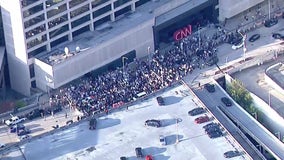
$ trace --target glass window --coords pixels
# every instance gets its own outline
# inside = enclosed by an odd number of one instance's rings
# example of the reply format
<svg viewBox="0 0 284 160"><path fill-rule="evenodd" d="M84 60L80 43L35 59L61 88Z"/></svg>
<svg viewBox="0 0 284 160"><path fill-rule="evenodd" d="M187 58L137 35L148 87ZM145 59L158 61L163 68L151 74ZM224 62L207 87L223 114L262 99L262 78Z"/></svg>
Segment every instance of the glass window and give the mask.
<svg viewBox="0 0 284 160"><path fill-rule="evenodd" d="M93 0L91 4L92 4L92 8L93 8L100 5L101 4L102 4L109 1L110 0Z"/></svg>
<svg viewBox="0 0 284 160"><path fill-rule="evenodd" d="M93 12L93 18L97 17L103 14L109 12L107 11L111 11L111 5L108 5L104 7Z"/></svg>
<svg viewBox="0 0 284 160"><path fill-rule="evenodd" d="M94 22L94 26L97 27L95 26L100 26L102 24L110 21L111 20L110 15L109 15L105 17L100 19L99 20Z"/></svg>
<svg viewBox="0 0 284 160"><path fill-rule="evenodd" d="M37 27L25 33L26 37L26 39L27 39L36 35L39 33L40 33L46 30L45 24L42 25Z"/></svg>
<svg viewBox="0 0 284 160"><path fill-rule="evenodd" d="M86 5L85 5L75 10L70 12L70 17L72 18L86 12L89 10L89 4L88 4Z"/></svg>
<svg viewBox="0 0 284 160"><path fill-rule="evenodd" d="M68 15L66 14L62 16L54 19L48 22L48 28L51 28L60 24L68 20Z"/></svg>
<svg viewBox="0 0 284 160"><path fill-rule="evenodd" d="M118 0L114 2L114 8L116 8L132 0Z"/></svg>
<svg viewBox="0 0 284 160"><path fill-rule="evenodd" d="M25 22L24 23L25 28L27 28L38 23L42 21L44 21L45 17L44 19L44 14L42 14Z"/></svg>
<svg viewBox="0 0 284 160"><path fill-rule="evenodd" d="M131 11L131 6L128 6L124 8L115 12L115 18L128 12Z"/></svg>
<svg viewBox="0 0 284 160"><path fill-rule="evenodd" d="M90 20L90 15L87 15L79 19L72 22L71 23L71 27L74 28L77 26L78 26Z"/></svg>
<svg viewBox="0 0 284 160"><path fill-rule="evenodd" d="M39 54L47 50L46 47L47 46L43 46L39 48L32 51L28 53L28 58L31 58L37 55L38 54Z"/></svg>
<svg viewBox="0 0 284 160"><path fill-rule="evenodd" d="M68 41L68 35L66 35L52 42L51 43L51 48L52 48L64 42Z"/></svg>
<svg viewBox="0 0 284 160"><path fill-rule="evenodd" d="M75 37L85 32L90 30L89 24L88 26L83 27L73 32L72 31L72 36Z"/></svg>
<svg viewBox="0 0 284 160"><path fill-rule="evenodd" d="M77 6L77 5L82 3L88 0L71 0L69 3L69 7L72 8L75 6Z"/></svg>
<svg viewBox="0 0 284 160"><path fill-rule="evenodd" d="M140 0L135 3L135 7L138 7L152 0Z"/></svg>
<svg viewBox="0 0 284 160"><path fill-rule="evenodd" d="M45 35L38 37L32 40L27 43L27 48L29 49L46 41L47 40L47 36Z"/></svg>
<svg viewBox="0 0 284 160"><path fill-rule="evenodd" d="M22 2L22 7L25 7L38 1L39 0L24 0L20 1Z"/></svg>
<svg viewBox="0 0 284 160"><path fill-rule="evenodd" d="M28 53L28 58L31 58L37 55L38 54L39 54L47 50L46 47L47 46L43 46L39 48L32 51Z"/></svg>
<svg viewBox="0 0 284 160"><path fill-rule="evenodd" d="M47 18L49 18L53 16L58 14L67 10L67 8L66 4L64 4L51 10L47 12Z"/></svg>
<svg viewBox="0 0 284 160"><path fill-rule="evenodd" d="M52 38L65 32L69 30L68 24L66 25L65 25L59 28L54 30L49 33L49 37Z"/></svg>
<svg viewBox="0 0 284 160"><path fill-rule="evenodd" d="M35 77L34 64L30 64L32 65L29 65L30 77L31 78Z"/></svg>
<svg viewBox="0 0 284 160"><path fill-rule="evenodd" d="M65 0L47 0L45 4L46 4L46 8L48 8L61 2Z"/></svg>
<svg viewBox="0 0 284 160"><path fill-rule="evenodd" d="M25 18L38 12L43 10L43 4L42 3L38 5L31 8L27 10L23 11L23 17Z"/></svg>

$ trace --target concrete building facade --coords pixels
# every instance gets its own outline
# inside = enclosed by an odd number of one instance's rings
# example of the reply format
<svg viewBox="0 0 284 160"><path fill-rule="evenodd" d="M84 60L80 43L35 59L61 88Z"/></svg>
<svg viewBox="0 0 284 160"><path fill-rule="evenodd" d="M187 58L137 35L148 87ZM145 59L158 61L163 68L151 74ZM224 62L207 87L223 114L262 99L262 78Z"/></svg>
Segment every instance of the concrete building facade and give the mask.
<svg viewBox="0 0 284 160"><path fill-rule="evenodd" d="M32 95L32 88L38 88L44 91L57 88L94 70L105 68L105 70L116 68L130 62L135 58L143 57L152 53L157 49L162 39L171 38L173 33L179 28L183 28L190 23L198 23L196 19L191 18L197 15L202 18L198 20L209 19L214 22L228 18L240 13L239 9L227 10L228 6L232 7L235 2L231 1L219 0L12 0L2 0L0 3L2 12L3 24L10 78L11 87L18 92L27 95ZM263 1L264 0L241 0L243 3L250 2L247 8ZM162 35L166 30L167 36Z"/></svg>

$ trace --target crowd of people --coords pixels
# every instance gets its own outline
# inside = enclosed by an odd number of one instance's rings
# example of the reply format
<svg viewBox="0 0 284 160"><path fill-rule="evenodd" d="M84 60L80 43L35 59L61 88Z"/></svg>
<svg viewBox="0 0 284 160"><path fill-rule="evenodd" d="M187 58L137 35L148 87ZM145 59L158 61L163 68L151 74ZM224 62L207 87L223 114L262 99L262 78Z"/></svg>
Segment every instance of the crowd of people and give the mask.
<svg viewBox="0 0 284 160"><path fill-rule="evenodd" d="M107 72L97 76L85 76L81 78L79 83L72 83L67 86L60 88L53 99L59 99L62 104L60 105L67 105L75 107L79 110L88 115L91 115L100 112L104 112L108 113L114 106L114 104L119 104L119 106L129 102L134 101L142 95L148 95L161 89L170 86L197 68L202 68L206 66L206 62L212 58L217 56L217 45L226 40L223 36L223 30L219 28L213 36L209 36L203 33L202 36L194 34L185 38L179 42L175 42L172 48L167 51L156 50L147 60L134 59L132 66L126 63L122 68L115 69L117 70Z"/></svg>

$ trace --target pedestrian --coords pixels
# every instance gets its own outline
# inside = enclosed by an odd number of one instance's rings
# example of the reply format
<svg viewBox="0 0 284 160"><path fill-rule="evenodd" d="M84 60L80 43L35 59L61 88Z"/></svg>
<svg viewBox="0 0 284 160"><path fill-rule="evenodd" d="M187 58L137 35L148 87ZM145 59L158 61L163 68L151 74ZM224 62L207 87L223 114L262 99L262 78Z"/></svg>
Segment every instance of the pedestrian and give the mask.
<svg viewBox="0 0 284 160"><path fill-rule="evenodd" d="M66 120L68 116L66 112L65 115Z"/></svg>
<svg viewBox="0 0 284 160"><path fill-rule="evenodd" d="M79 115L78 117L77 115L77 121L81 120L80 119Z"/></svg>

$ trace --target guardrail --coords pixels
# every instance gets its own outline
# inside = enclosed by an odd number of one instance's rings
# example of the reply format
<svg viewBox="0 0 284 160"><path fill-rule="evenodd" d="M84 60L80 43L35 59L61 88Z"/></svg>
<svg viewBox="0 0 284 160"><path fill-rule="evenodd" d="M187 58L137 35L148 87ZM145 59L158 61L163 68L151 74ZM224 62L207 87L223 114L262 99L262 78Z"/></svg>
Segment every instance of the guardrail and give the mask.
<svg viewBox="0 0 284 160"><path fill-rule="evenodd" d="M234 140L235 143L241 148L242 148L242 150L246 152L250 159L253 160L253 159L245 150L240 144L239 142L235 140L235 139L231 134L222 124L215 116L206 106L200 99L200 98L196 96L196 95L192 90L188 84L182 80L184 85L186 85L192 96L197 99L198 103L200 104L202 108L206 109L214 118L214 119L218 121L218 122L221 126L228 134L230 138L230 139ZM229 139L228 140L226 136L225 138L230 142Z"/></svg>

